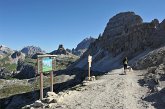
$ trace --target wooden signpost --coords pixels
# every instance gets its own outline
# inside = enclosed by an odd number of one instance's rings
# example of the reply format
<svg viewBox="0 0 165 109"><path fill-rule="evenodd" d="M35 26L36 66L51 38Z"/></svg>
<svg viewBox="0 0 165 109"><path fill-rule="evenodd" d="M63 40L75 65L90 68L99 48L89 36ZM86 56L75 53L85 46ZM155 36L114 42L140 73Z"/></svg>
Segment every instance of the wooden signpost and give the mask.
<svg viewBox="0 0 165 109"><path fill-rule="evenodd" d="M55 62L56 64L55 59L56 55L38 55L37 58L37 63L38 67L37 65L38 69L37 67L38 75L40 72L40 100L43 100L43 73L47 73L51 72L50 75L50 91L53 92L53 71L55 71Z"/></svg>
<svg viewBox="0 0 165 109"><path fill-rule="evenodd" d="M90 71L92 60L92 56L89 55L88 58L88 79L89 81L91 77L90 76Z"/></svg>

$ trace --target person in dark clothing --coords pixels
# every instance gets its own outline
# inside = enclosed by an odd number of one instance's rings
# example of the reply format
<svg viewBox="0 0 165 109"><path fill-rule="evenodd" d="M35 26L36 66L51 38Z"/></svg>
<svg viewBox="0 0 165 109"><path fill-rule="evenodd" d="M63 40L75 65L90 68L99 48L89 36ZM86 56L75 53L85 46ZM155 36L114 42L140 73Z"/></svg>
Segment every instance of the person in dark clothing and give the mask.
<svg viewBox="0 0 165 109"><path fill-rule="evenodd" d="M124 72L125 75L126 73L127 66L128 64L128 60L126 56L123 60Z"/></svg>

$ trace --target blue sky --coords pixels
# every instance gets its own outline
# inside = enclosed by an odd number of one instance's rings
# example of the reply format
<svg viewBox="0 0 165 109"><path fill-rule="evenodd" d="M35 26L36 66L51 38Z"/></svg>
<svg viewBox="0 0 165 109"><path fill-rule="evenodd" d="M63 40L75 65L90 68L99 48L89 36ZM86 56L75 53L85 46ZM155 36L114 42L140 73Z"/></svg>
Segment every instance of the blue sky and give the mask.
<svg viewBox="0 0 165 109"><path fill-rule="evenodd" d="M44 50L49 52L57 48L59 44L63 44L65 48L71 48L76 47L77 44L85 38L90 36L94 37L98 37L99 33L103 33L105 27L109 19L116 14L120 12L133 11L137 14L141 16L145 22L149 22L156 18L161 22L165 17L165 0L0 0L0 45L5 45L13 49L19 50L25 46L30 45L40 46Z"/></svg>

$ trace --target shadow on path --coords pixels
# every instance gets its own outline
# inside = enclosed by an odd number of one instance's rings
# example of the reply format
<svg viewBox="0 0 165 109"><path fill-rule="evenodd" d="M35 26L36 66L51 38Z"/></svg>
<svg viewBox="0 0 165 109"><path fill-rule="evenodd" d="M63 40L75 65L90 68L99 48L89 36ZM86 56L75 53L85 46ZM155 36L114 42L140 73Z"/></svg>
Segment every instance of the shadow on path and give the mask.
<svg viewBox="0 0 165 109"><path fill-rule="evenodd" d="M39 96L40 90L35 90L35 91L19 94L14 95L9 97L0 99L0 109L5 109L7 107L9 109L13 109L11 108L18 109L19 109L24 106L27 105L34 103L34 101L38 100L39 98ZM54 92L56 92L57 93L67 89L75 86L82 83L82 82L85 78L86 76L87 78L88 71L87 71L80 69L75 69L71 70L63 70L54 72L55 77L56 76L63 75L75 75L75 77L74 78L69 80L65 82L59 83L54 84ZM91 75L100 76L105 74L105 72L95 72L91 71ZM50 87L46 87L48 88L44 88L44 96L46 95L46 91L47 93L50 89Z"/></svg>

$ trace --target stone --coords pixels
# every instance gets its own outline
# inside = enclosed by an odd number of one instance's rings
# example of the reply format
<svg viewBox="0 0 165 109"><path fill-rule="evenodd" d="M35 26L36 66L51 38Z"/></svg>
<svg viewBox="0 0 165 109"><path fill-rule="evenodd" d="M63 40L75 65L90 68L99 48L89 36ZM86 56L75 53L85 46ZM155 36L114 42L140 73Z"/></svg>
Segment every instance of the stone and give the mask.
<svg viewBox="0 0 165 109"><path fill-rule="evenodd" d="M162 88L159 86L155 85L154 88L154 92L159 92Z"/></svg>
<svg viewBox="0 0 165 109"><path fill-rule="evenodd" d="M45 105L39 100L35 101L36 102L32 105L35 107L43 107Z"/></svg>
<svg viewBox="0 0 165 109"><path fill-rule="evenodd" d="M49 97L57 97L58 95L56 93L52 92L47 92L46 96Z"/></svg>
<svg viewBox="0 0 165 109"><path fill-rule="evenodd" d="M58 104L56 103L51 103L49 104L48 104L47 108L52 108L56 106Z"/></svg>
<svg viewBox="0 0 165 109"><path fill-rule="evenodd" d="M69 94L67 95L71 95L72 91L69 91L65 93Z"/></svg>
<svg viewBox="0 0 165 109"><path fill-rule="evenodd" d="M51 103L53 101L54 103L53 99L55 98L51 97L48 97L43 100L45 103Z"/></svg>
<svg viewBox="0 0 165 109"><path fill-rule="evenodd" d="M89 80L94 81L96 80L95 76L91 76L91 79Z"/></svg>
<svg viewBox="0 0 165 109"><path fill-rule="evenodd" d="M23 109L31 109L32 108L31 105L27 105L23 107L21 108Z"/></svg>
<svg viewBox="0 0 165 109"><path fill-rule="evenodd" d="M88 86L89 85L89 81L83 81L83 86Z"/></svg>

